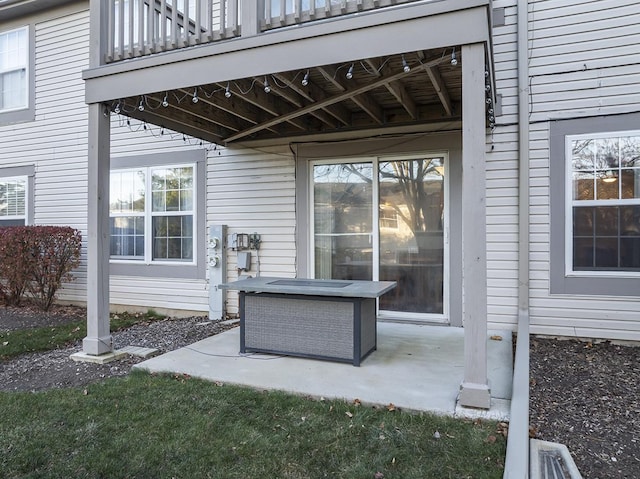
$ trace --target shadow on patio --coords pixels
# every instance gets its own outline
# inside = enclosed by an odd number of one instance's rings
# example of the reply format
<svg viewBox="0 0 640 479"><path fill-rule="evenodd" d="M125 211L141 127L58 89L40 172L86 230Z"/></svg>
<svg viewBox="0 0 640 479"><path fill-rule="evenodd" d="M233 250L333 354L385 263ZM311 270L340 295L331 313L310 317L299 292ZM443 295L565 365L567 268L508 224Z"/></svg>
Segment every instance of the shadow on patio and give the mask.
<svg viewBox="0 0 640 479"><path fill-rule="evenodd" d="M343 363L264 354L239 354L239 327L138 364L135 368L155 372L178 373L209 380L243 385L259 389L276 389L314 397L339 398L351 401L357 398L364 404L386 405L393 403L397 408L466 417L483 417L500 420L508 420L512 382L512 343L510 331L492 331L488 340L488 372L492 398L490 411L484 411L455 407L458 391L463 378L463 365L464 333L463 328L378 322L378 348L358 367Z"/></svg>

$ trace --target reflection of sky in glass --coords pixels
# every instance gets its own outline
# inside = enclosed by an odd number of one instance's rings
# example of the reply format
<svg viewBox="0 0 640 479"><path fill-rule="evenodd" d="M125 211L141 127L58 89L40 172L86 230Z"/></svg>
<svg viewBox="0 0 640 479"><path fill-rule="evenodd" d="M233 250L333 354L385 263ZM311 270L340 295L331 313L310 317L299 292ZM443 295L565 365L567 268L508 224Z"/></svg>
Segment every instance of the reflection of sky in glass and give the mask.
<svg viewBox="0 0 640 479"><path fill-rule="evenodd" d="M617 136L571 140L572 156L572 166L573 200L614 199L627 199L640 197L640 135L629 135L627 136Z"/></svg>
<svg viewBox="0 0 640 479"><path fill-rule="evenodd" d="M372 179L372 164L368 163L362 164L357 164L326 165L318 165L314 167L314 183L371 183Z"/></svg>

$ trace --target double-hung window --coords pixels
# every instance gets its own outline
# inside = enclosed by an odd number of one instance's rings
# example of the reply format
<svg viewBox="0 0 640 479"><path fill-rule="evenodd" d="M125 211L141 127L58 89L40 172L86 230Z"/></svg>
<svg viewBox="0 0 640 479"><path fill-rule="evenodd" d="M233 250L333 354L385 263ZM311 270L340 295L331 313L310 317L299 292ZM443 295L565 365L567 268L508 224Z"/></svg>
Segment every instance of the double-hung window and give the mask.
<svg viewBox="0 0 640 479"><path fill-rule="evenodd" d="M0 177L0 227L7 226L24 226L27 222L27 189L28 181L27 177Z"/></svg>
<svg viewBox="0 0 640 479"><path fill-rule="evenodd" d="M29 35L28 26L13 30L0 32L0 113L9 112L15 110L27 109L29 105Z"/></svg>
<svg viewBox="0 0 640 479"><path fill-rule="evenodd" d="M112 260L125 260L147 264L162 263L194 263L194 243L196 187L196 166L192 164L175 165L112 170L110 181L110 213L111 231L110 252Z"/></svg>
<svg viewBox="0 0 640 479"><path fill-rule="evenodd" d="M550 247L549 252L549 286L551 294L564 294L626 296L640 296L640 112L617 115L555 120L550 123L549 178Z"/></svg>
<svg viewBox="0 0 640 479"><path fill-rule="evenodd" d="M567 223L567 247L571 253L564 256L568 273L591 272L625 272L640 273L640 130L634 131L566 136L567 166L570 170L567 178L570 184L567 188L567 218L572 218Z"/></svg>

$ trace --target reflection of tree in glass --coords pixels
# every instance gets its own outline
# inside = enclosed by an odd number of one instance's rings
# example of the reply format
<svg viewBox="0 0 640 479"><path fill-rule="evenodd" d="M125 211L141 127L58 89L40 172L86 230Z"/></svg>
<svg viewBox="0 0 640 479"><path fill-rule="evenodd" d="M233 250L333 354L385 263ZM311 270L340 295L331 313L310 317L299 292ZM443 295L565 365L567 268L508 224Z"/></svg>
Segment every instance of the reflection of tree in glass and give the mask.
<svg viewBox="0 0 640 479"><path fill-rule="evenodd" d="M191 210L193 205L193 169L190 167L176 168L154 169L152 175L152 195L153 211L157 212L168 211L182 211Z"/></svg>
<svg viewBox="0 0 640 479"><path fill-rule="evenodd" d="M443 162L441 158L429 158L425 159L385 162L380 164L381 195L384 189L384 194L390 198L398 194L403 198L401 209L399 201L392 202L390 205L414 233L442 230L444 195L444 185L442 173Z"/></svg>

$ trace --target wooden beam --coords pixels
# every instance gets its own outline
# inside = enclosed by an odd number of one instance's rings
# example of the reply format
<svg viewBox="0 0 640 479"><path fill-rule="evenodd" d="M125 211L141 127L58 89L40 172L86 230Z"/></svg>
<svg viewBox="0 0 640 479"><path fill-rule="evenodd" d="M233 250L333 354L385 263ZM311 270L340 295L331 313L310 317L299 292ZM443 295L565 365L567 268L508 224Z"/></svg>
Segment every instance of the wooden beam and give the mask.
<svg viewBox="0 0 640 479"><path fill-rule="evenodd" d="M439 70L437 66L433 66L425 69L443 106L446 112L447 116L452 116L453 114L452 104L445 84L442 78Z"/></svg>
<svg viewBox="0 0 640 479"><path fill-rule="evenodd" d="M386 86L390 93L392 93L397 100L403 107L411 117L413 120L417 119L418 115L417 107L411 95L409 95L404 86L400 81L395 81L387 84Z"/></svg>
<svg viewBox="0 0 640 479"><path fill-rule="evenodd" d="M292 109L286 109L284 103L280 101L276 101L278 98L272 95L268 95L258 91L251 82L244 80L238 80L233 82L236 87L244 93L239 98L259 108L264 111L269 115L274 117L288 113ZM303 121L296 119L286 121L290 124L301 130L305 130L306 126ZM231 92L235 97L238 93L232 89ZM226 85L218 84L219 87L226 88Z"/></svg>
<svg viewBox="0 0 640 479"><path fill-rule="evenodd" d="M327 92L310 81L306 86L302 85L292 73L279 73L274 75L278 78L278 80L284 83L290 88L296 92L302 97L310 102L322 101L328 97ZM348 126L350 123L350 116L351 114L347 108L339 104L335 104L324 108L325 111L343 124Z"/></svg>
<svg viewBox="0 0 640 479"><path fill-rule="evenodd" d="M382 86L411 74L413 71L407 73L403 71L387 76L382 77L365 85L358 86L325 99L298 109L287 114L252 127L231 136L226 139L227 142L232 142L238 139L243 138L252 134L288 120L302 116L311 112L340 102ZM416 71L436 65L444 60L440 58L421 65L415 68Z"/></svg>
<svg viewBox="0 0 640 479"><path fill-rule="evenodd" d="M357 106L363 110L375 121L379 124L384 123L384 114L382 109L379 104L368 95L368 94L362 94L354 95L350 98ZM341 78L334 67L330 66L318 67L318 69L325 77L325 78L335 86L343 91L346 91L352 86L347 83L346 79Z"/></svg>

